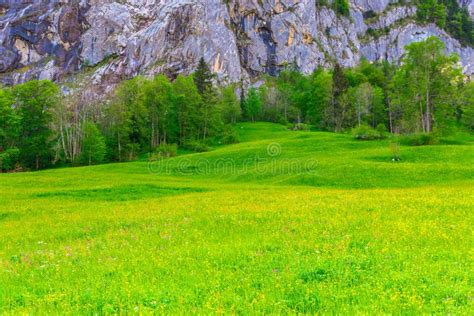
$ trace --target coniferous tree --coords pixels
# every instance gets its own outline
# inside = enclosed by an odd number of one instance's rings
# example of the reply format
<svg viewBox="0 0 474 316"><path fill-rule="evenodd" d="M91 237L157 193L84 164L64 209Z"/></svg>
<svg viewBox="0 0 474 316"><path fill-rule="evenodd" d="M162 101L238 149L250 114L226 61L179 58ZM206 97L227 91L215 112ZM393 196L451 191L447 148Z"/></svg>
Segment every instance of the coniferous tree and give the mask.
<svg viewBox="0 0 474 316"><path fill-rule="evenodd" d="M206 91L212 88L213 83L214 75L211 71L208 65L205 61L203 57L199 61L197 69L194 73L193 78L198 91L201 95L202 97L206 92Z"/></svg>
<svg viewBox="0 0 474 316"><path fill-rule="evenodd" d="M342 127L344 108L346 103L344 99L346 98L345 93L349 87L349 83L347 78L342 67L336 62L333 72L333 79L332 114L333 119L332 126L335 131L340 131Z"/></svg>

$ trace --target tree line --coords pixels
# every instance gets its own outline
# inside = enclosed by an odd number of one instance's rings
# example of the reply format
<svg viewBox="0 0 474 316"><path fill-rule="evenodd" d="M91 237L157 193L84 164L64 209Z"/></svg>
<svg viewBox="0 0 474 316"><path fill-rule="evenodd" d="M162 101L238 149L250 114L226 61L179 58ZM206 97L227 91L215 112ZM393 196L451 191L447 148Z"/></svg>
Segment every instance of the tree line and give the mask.
<svg viewBox="0 0 474 316"><path fill-rule="evenodd" d="M362 62L356 68L344 69L337 63L331 71L319 68L309 75L302 74L295 65L288 65L275 77L266 76L251 88L244 89L243 84L223 86L216 84L216 78L202 58L196 72L188 76L180 75L172 81L162 74L150 79L139 77L123 82L108 101L96 106L77 103L74 95L63 96L55 84L48 81L32 81L12 87L0 89L0 170L35 170L58 165L89 165L112 161L130 161L145 153L160 152L172 144L188 150L203 151L212 144L237 142L237 138L231 125L239 121L266 121L287 124L296 129L313 127L319 130L340 132L360 127L398 134L448 132L454 128L474 129L474 84L461 74L456 55L445 56L443 42L433 37L423 42L414 43L406 47L406 54L400 64Z"/></svg>
<svg viewBox="0 0 474 316"><path fill-rule="evenodd" d="M201 59L197 71L189 76L180 75L172 82L163 74L151 79L139 77L124 82L118 87L110 100L96 106L82 104L76 101L76 95L63 96L58 86L48 80L32 81L9 88L0 89L0 170L36 170L58 165L70 164L75 165L90 165L104 162L127 161L135 159L144 153L149 153L166 144L177 144L181 147L193 150L205 150L206 146L218 137L220 142L233 142L235 137L226 125L237 122L240 118L240 103L232 85L220 88L213 84L214 76L205 62Z"/></svg>

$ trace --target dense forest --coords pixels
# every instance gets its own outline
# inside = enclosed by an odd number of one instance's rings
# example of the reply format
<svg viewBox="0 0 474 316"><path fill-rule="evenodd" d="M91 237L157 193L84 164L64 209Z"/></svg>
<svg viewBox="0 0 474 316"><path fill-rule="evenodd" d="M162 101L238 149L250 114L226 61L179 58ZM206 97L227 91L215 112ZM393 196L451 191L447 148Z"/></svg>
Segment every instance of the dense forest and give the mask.
<svg viewBox="0 0 474 316"><path fill-rule="evenodd" d="M296 66L289 64L275 77L267 76L246 90L242 84L221 85L202 59L196 72L188 76L180 75L173 81L161 74L153 78L137 77L121 84L110 99L102 104L84 106L77 103L74 95L63 95L57 85L48 81L32 81L12 87L0 89L0 171L33 170L64 165L89 165L112 161L129 161L147 153L158 155L174 155L177 147L193 151L206 151L209 146L238 142L231 125L239 121L267 121L286 124L293 129L312 129L340 132L352 131L357 138L366 139L383 137L389 133L398 134L430 135L448 133L461 129L474 130L474 82L468 81L459 68L457 56L445 56L443 42L434 37L407 46L407 52L400 66L387 63L370 63L364 60L357 68L345 69L336 64L332 70L317 69L310 75L303 75Z"/></svg>

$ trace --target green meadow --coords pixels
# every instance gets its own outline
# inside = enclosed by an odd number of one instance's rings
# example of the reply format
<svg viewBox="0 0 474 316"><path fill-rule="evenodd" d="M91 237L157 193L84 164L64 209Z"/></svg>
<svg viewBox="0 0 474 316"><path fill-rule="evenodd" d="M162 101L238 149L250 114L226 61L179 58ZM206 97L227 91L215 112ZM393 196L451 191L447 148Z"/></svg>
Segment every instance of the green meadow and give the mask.
<svg viewBox="0 0 474 316"><path fill-rule="evenodd" d="M284 126L266 123L243 123L236 126L241 143L217 147L206 153L181 153L176 157L158 161L141 160L136 162L0 175L0 314L232 314L288 314L419 313L472 314L474 310L474 229L473 186L474 156L472 136L441 140L436 146L400 146L401 162L392 162L391 140L356 141L349 135L329 133L288 131Z"/></svg>

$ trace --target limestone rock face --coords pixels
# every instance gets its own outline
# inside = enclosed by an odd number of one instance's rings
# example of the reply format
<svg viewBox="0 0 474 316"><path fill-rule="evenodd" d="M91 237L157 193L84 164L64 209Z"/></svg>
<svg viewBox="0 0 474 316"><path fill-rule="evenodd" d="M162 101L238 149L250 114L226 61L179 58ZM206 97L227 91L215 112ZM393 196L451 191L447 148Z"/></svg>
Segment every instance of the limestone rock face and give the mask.
<svg viewBox="0 0 474 316"><path fill-rule="evenodd" d="M0 81L4 84L14 84L33 79L43 78L80 85L82 79L100 96L109 91L120 81L139 74L150 75L162 73L172 76L193 71L202 56L221 80L226 82L247 81L264 73L275 75L287 63L296 63L303 72L308 73L320 66L329 67L336 61L345 66L355 66L363 56L373 61L383 59L398 61L403 54L405 45L432 35L438 36L446 43L447 51L459 53L465 74L474 74L474 50L464 46L434 25L417 25L414 21L416 7L400 5L398 0L350 0L350 17L340 16L328 7L317 5L315 0L68 0L0 0ZM474 13L474 0L459 0L460 4Z"/></svg>

